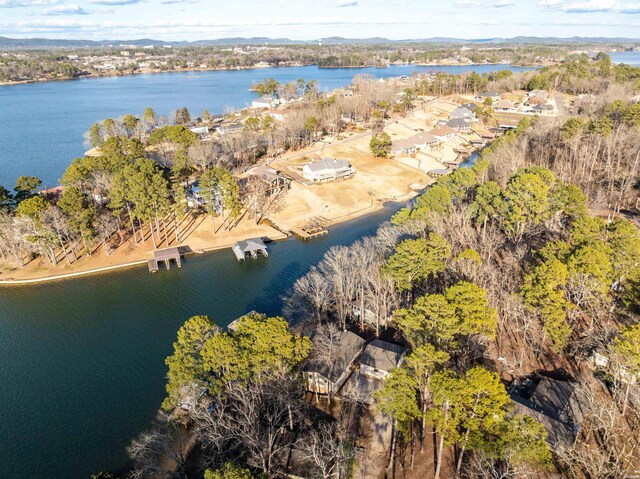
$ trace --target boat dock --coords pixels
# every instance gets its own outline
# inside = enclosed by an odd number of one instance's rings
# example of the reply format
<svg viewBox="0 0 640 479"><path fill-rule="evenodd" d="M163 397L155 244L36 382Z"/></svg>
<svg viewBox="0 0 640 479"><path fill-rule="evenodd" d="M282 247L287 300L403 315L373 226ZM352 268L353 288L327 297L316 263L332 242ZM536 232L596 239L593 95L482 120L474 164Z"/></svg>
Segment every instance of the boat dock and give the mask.
<svg viewBox="0 0 640 479"><path fill-rule="evenodd" d="M267 247L261 238L254 238L237 242L231 247L238 261L243 261L248 258L256 259L259 253L265 257L268 257Z"/></svg>
<svg viewBox="0 0 640 479"><path fill-rule="evenodd" d="M306 240L314 238L328 234L328 230L326 228L330 222L326 218L320 217L314 217L302 226L292 228L292 232L301 239Z"/></svg>
<svg viewBox="0 0 640 479"><path fill-rule="evenodd" d="M168 271L170 268L170 262L173 260L180 269L181 267L181 255L178 247L167 248L153 251L154 259L149 259L148 262L149 272L154 273L159 271L160 265L163 261Z"/></svg>

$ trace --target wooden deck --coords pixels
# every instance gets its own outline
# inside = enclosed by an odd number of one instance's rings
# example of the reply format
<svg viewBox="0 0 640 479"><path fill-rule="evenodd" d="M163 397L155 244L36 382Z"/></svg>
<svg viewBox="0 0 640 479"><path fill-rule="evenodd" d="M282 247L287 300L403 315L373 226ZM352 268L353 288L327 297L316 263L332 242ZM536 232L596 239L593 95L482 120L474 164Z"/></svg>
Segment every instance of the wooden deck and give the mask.
<svg viewBox="0 0 640 479"><path fill-rule="evenodd" d="M292 228L292 232L301 239L306 240L314 238L328 234L328 230L326 228L330 222L326 218L320 217L313 217L303 225Z"/></svg>

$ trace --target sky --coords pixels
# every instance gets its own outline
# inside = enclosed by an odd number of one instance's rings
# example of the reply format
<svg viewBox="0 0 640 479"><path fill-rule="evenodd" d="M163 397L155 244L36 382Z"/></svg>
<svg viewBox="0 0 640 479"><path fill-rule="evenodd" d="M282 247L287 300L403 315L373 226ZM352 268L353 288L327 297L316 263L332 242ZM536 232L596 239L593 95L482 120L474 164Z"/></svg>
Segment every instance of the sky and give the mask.
<svg viewBox="0 0 640 479"><path fill-rule="evenodd" d="M0 0L0 35L15 38L38 37L94 40L148 38L171 41L260 36L309 40L333 36L352 38L384 37L392 39L411 39L437 37L450 37L471 39L520 36L552 36L556 37L591 36L640 38L640 1L596 0L255 0Z"/></svg>

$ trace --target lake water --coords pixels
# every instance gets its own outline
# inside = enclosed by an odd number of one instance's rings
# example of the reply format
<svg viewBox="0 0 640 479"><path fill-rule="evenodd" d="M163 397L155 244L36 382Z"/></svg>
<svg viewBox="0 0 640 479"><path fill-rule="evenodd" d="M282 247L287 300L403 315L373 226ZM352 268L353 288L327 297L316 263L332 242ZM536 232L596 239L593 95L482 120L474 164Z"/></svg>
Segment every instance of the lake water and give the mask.
<svg viewBox="0 0 640 479"><path fill-rule="evenodd" d="M371 68L357 68L319 69L313 66L230 71L165 73L85 79L60 82L36 83L0 87L0 184L12 189L19 175L34 175L40 177L46 186L54 186L72 159L81 156L86 149L83 135L94 122L110 117L119 117L128 113L140 115L146 107L151 107L160 115L169 115L177 108L185 106L196 116L206 108L211 113L223 113L226 107L242 108L249 105L255 94L249 91L250 84L271 76L283 84L300 78L319 81L321 90L328 90L349 84L356 74L369 74L381 78L411 74L415 72L443 71L451 73L460 73L475 70L482 73L505 69L520 71L524 68L501 65L482 65L478 66L447 66L439 67L393 66L385 69Z"/></svg>
<svg viewBox="0 0 640 479"><path fill-rule="evenodd" d="M613 63L624 63L633 66L640 66L640 51L634 51L632 52L616 52L608 53L611 57Z"/></svg>

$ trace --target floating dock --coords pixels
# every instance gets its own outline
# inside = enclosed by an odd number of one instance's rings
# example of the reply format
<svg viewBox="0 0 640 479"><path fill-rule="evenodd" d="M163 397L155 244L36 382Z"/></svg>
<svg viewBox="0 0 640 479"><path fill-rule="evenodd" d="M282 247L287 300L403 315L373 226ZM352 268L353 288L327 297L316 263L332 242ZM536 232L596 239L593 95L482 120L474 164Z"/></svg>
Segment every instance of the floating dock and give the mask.
<svg viewBox="0 0 640 479"><path fill-rule="evenodd" d="M254 238L237 242L231 247L238 261L243 261L249 258L256 259L260 253L263 257L268 257L267 247L261 238Z"/></svg>
<svg viewBox="0 0 640 479"><path fill-rule="evenodd" d="M148 261L149 272L152 273L158 272L160 268L160 264L164 263L167 270L169 270L172 259L180 269L181 265L181 255L178 247L169 248L158 250L153 251L154 258L149 260Z"/></svg>

